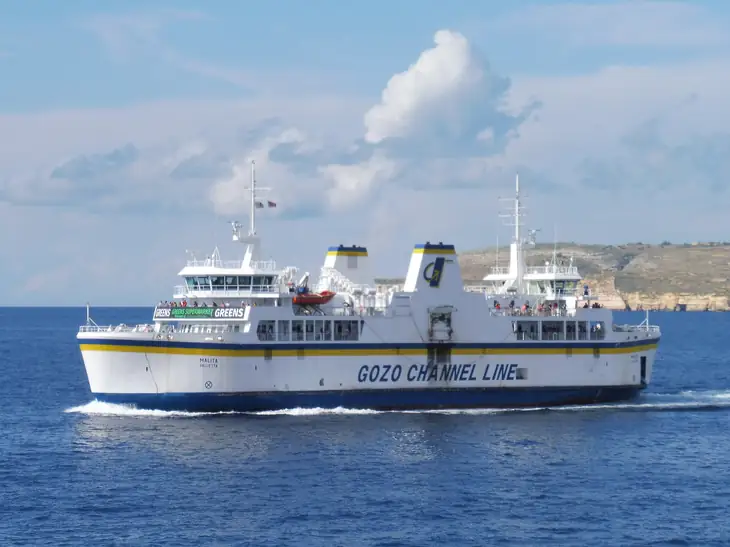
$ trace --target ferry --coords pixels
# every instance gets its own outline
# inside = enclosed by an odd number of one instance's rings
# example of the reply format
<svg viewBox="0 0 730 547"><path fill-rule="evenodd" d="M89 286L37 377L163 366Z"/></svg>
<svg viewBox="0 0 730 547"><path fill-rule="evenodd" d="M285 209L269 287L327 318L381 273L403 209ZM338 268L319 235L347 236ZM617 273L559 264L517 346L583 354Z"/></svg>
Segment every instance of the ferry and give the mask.
<svg viewBox="0 0 730 547"><path fill-rule="evenodd" d="M91 392L97 400L149 409L215 412L222 411L252 412L301 408L404 410L547 407L615 402L634 398L649 385L661 330L647 319L638 325L615 325L612 312L586 300L582 306L569 290L530 291L519 228L519 181L515 202L516 226L509 267L499 290L465 287L454 244L425 242L413 246L402 286L376 285L370 271L367 247L339 244L328 248L316 283L310 283L310 274L291 266L279 268L274 260L262 260L256 224L257 209L263 208L256 185L255 165L252 161L250 227L246 234L240 222L232 222L233 240L246 246L241 260L223 261L217 248L206 260L191 259L178 273L184 283L174 288L172 301L158 303L149 324L98 326L89 315L77 336Z"/></svg>

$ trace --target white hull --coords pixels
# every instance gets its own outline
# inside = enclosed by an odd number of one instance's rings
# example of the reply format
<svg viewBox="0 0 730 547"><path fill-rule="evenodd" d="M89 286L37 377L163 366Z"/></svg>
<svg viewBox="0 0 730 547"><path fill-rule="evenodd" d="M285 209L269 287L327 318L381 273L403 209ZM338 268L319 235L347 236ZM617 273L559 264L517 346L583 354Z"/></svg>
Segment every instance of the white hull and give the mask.
<svg viewBox="0 0 730 547"><path fill-rule="evenodd" d="M451 364L427 364L426 345L397 350L378 343L368 350L366 343L348 347L319 344L306 347L300 359L294 345L272 344L270 358L264 358L264 345L223 344L195 342L196 336L179 337L175 342L152 342L150 335L101 337L79 334L83 357L92 393L101 400L160 408L219 410L272 410L294 406L340 406L393 409L459 407L517 407L588 403L632 397L650 381L657 339L629 341L625 344L567 341L560 343L452 344ZM603 346L597 354L593 348Z"/></svg>

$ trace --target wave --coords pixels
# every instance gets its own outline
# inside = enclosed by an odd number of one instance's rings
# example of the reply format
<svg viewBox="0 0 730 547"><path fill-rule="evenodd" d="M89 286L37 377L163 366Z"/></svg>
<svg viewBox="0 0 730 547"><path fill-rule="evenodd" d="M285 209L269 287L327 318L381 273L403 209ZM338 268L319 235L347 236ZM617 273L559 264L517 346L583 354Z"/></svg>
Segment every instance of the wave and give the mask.
<svg viewBox="0 0 730 547"><path fill-rule="evenodd" d="M72 413L96 416L140 417L149 418L191 418L233 415L266 416L283 416L302 417L332 415L420 414L467 415L481 415L535 412L581 412L614 411L704 411L730 409L730 390L710 390L706 391L686 390L677 392L663 393L645 393L638 400L619 403L610 403L591 405L575 405L555 407L542 407L511 409L443 409L421 410L399 410L383 411L363 409L333 408L296 408L270 411L250 412L195 412L140 409L130 405L106 403L95 400L85 404L66 409L65 413Z"/></svg>

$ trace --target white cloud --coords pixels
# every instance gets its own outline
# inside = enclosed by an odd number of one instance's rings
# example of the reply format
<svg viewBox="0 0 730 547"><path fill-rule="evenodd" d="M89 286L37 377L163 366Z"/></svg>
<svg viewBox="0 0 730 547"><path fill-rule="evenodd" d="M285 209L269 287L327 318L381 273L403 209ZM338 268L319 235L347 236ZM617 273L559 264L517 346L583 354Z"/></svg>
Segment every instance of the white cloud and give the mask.
<svg viewBox="0 0 730 547"><path fill-rule="evenodd" d="M488 24L487 28L525 35L535 40L535 35L582 46L590 45L646 46L667 47L700 47L725 46L730 44L730 34L727 30L730 21L692 2L667 1L648 1L639 0L607 3L564 3L532 5L512 12Z"/></svg>
<svg viewBox="0 0 730 547"><path fill-rule="evenodd" d="M452 139L473 138L475 134L501 122L504 115L501 111L499 101L509 86L509 81L493 73L487 61L480 56L462 34L447 30L439 30L434 37L435 46L421 53L416 62L405 71L395 75L390 79L382 93L381 102L372 107L365 115L365 141L372 144L378 144L389 139L420 137L424 131L432 135L436 133L444 140Z"/></svg>
<svg viewBox="0 0 730 547"><path fill-rule="evenodd" d="M506 143L534 106L530 100L509 113L504 100L510 85L510 80L494 73L486 59L460 33L448 30L439 30L434 37L435 46L422 52L408 69L391 77L382 93L381 100L364 114L364 142L372 152L369 158L347 163L334 163L320 169L333 183L333 191L330 195L331 203L339 205L356 202L372 195L381 185L397 179L408 187L458 186L460 181L447 178L437 179L432 173L416 177L400 177L406 170L420 172L420 162L427 157L431 166L443 157L479 155L487 156L496 152ZM464 164L474 164L466 158Z"/></svg>
<svg viewBox="0 0 730 547"><path fill-rule="evenodd" d="M661 66L625 67L612 67L576 76L515 78L509 99L520 105L526 97L539 96L541 109L519 128L519 139L511 139L499 161L504 165L529 164L533 170L549 174L563 185L576 186L582 177L581 170L586 159L609 158L622 153L625 137L648 120L662 119L662 137L668 145L677 146L689 143L701 136L728 132L730 113L725 98L730 91L730 60L722 60Z"/></svg>
<svg viewBox="0 0 730 547"><path fill-rule="evenodd" d="M0 116L0 230L24 237L0 238L0 253L7 286L22 288L0 295L3 302L80 303L89 298L97 302L147 303L167 297L186 247L206 251L229 236L224 222L247 212L249 160L256 159L258 180L279 207L262 212L259 226L276 258L316 272L328 244L368 243L378 274L403 275L412 244L429 239L451 241L463 250L493 244L498 226L496 196L510 193L516 169L527 192L532 195L529 223L550 233L556 220L561 239L601 242L642 239L719 239L730 229L719 194L728 170L730 113L730 58L660 66L612 67L573 76L499 78L459 33L441 31L434 47L421 54L413 65L387 83L381 99L330 95L227 101L175 101L141 104L118 109L95 109ZM27 253L29 241L43 246L44 253ZM528 116L523 109L536 98L541 105ZM679 208L692 225L675 222ZM122 295L108 287L133 287ZM55 265L47 278L33 277ZM184 214L158 216L166 210ZM137 283L144 270L145 288Z"/></svg>
<svg viewBox="0 0 730 547"><path fill-rule="evenodd" d="M399 172L398 164L377 150L370 158L360 163L345 165L333 164L320 168L320 172L333 182L333 189L328 193L330 204L334 207L343 206L350 206L359 202L362 206L366 203L365 198L375 190L379 184L393 179Z"/></svg>

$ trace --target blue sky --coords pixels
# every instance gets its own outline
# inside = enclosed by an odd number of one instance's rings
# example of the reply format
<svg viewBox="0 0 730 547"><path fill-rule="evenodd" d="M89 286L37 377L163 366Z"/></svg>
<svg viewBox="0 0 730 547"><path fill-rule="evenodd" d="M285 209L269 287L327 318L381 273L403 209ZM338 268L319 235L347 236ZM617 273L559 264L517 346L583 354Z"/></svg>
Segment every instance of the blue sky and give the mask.
<svg viewBox="0 0 730 547"><path fill-rule="evenodd" d="M204 253L218 244L226 254L241 252L228 241L227 220L246 217L244 187L249 161L256 158L260 178L280 205L261 220L270 252L281 262L316 271L327 246L344 242L369 245L377 275L403 275L412 244L428 239L453 241L459 249L481 248L509 235L497 217L499 196L509 194L517 170L529 192L529 223L565 240L600 242L728 239L726 179L730 168L730 4L723 2L443 2L430 0L362 3L316 2L36 2L0 1L0 272L6 281L0 288L0 303L146 303L167 297L188 248Z"/></svg>

